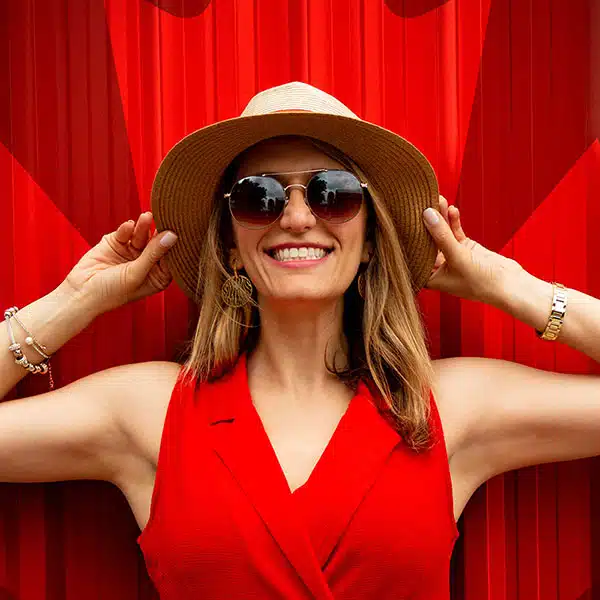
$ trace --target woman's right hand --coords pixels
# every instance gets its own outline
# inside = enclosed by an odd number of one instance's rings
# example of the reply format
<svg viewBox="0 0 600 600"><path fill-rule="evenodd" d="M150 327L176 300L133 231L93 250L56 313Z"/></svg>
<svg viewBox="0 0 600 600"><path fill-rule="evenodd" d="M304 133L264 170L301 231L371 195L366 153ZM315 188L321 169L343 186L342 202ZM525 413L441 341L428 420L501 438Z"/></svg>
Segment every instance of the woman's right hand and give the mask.
<svg viewBox="0 0 600 600"><path fill-rule="evenodd" d="M63 283L73 292L89 299L100 313L112 310L127 303L135 301L166 289L172 280L172 276L163 258L170 246L165 248L160 243L169 232L163 231L150 237L150 228L153 221L152 213L146 212L140 215L136 223L131 220L123 223L114 231L104 235L99 243L88 251L71 271Z"/></svg>

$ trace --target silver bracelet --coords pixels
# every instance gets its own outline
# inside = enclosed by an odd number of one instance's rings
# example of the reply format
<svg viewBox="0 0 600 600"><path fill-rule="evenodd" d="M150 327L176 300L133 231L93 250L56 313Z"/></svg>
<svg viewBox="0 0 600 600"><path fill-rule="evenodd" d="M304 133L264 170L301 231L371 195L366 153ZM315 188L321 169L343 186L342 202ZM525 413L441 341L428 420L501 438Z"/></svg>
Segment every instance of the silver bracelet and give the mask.
<svg viewBox="0 0 600 600"><path fill-rule="evenodd" d="M49 374L50 382L50 390L54 389L54 382L51 369L50 361L51 355L47 355L43 350L47 350L47 348L36 341L30 333L23 325L19 319L14 316L19 309L15 306L5 310L4 314L11 343L9 349L15 355L15 363L20 365L28 371L34 374ZM20 344L16 342L10 320L13 316L28 335L26 339L27 344L34 347L46 360L36 364L32 363L23 355Z"/></svg>
<svg viewBox="0 0 600 600"><path fill-rule="evenodd" d="M25 332L28 335L25 339L25 343L29 346L33 347L44 359L48 359L51 357L44 352L47 351L47 347L39 343L28 330L16 314L18 311L17 307L13 307L7 311L12 311L12 316Z"/></svg>

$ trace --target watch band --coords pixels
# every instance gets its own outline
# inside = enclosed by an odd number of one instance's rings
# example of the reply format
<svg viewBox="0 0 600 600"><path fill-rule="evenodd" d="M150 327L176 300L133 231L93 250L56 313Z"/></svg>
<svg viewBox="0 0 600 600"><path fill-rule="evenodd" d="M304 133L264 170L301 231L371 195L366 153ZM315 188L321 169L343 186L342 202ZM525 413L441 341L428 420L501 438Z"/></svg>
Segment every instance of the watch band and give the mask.
<svg viewBox="0 0 600 600"><path fill-rule="evenodd" d="M554 292L553 297L551 310L548 322L544 331L535 330L538 337L544 340L553 341L557 339L566 313L567 303L567 292L565 286L557 282L552 282Z"/></svg>

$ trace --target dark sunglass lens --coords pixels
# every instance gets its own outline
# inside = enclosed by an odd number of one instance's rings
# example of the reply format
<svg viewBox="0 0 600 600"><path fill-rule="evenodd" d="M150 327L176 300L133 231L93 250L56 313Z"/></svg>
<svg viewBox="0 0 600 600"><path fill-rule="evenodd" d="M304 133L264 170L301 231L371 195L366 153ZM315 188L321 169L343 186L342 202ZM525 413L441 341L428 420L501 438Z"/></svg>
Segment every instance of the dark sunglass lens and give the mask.
<svg viewBox="0 0 600 600"><path fill-rule="evenodd" d="M283 189L281 185L273 178L257 176L251 176L242 179L233 186L229 200L231 213L236 220L247 227L264 227L272 223L278 218L282 211L285 203Z"/></svg>
<svg viewBox="0 0 600 600"><path fill-rule="evenodd" d="M363 194L360 182L352 173L345 171L331 170L317 175L312 178L308 186L307 193L311 208L315 215L324 220L336 223L341 223L349 220L358 214L362 203Z"/></svg>

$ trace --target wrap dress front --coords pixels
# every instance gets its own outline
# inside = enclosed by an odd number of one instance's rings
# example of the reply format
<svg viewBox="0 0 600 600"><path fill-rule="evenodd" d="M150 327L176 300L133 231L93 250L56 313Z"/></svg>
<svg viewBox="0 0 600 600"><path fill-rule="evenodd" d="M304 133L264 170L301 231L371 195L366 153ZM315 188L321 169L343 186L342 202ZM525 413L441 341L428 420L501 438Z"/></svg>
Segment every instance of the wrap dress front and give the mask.
<svg viewBox="0 0 600 600"><path fill-rule="evenodd" d="M438 410L430 392L433 448L419 453L410 450L378 409L367 386L361 382L307 482L292 493L249 393L245 355L241 357L232 371L214 383L183 382L181 370L173 390L165 418L148 523L138 538L149 574L162 600L213 599L374 599L449 600L449 559L458 533L453 515L450 472Z"/></svg>

